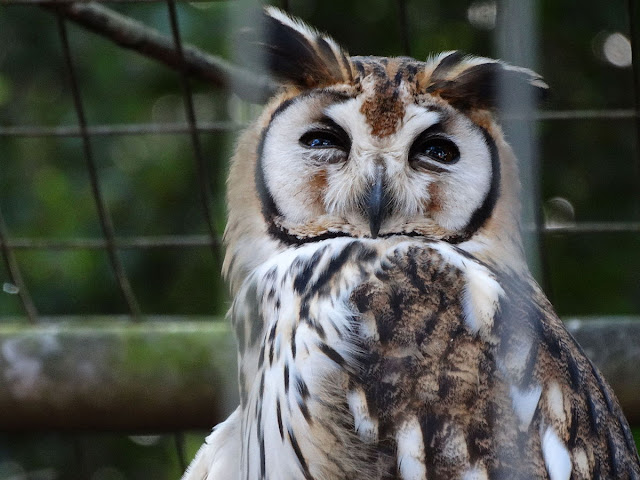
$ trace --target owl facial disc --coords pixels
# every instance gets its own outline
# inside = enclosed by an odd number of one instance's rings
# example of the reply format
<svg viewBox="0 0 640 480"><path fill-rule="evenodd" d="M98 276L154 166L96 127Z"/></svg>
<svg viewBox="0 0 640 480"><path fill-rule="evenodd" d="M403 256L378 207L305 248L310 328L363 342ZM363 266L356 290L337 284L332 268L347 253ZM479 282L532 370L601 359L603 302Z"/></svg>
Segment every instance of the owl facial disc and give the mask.
<svg viewBox="0 0 640 480"><path fill-rule="evenodd" d="M261 197L263 215L270 232L287 243L305 243L335 236L373 238L397 235L416 235L453 241L469 236L469 227L478 228L491 213L499 180L499 168L491 139L482 128L448 105L429 95L421 95L418 85L394 73L402 66L386 64L391 71L382 75L381 64L353 86L338 85L301 93L290 98L275 111L263 133L256 166L256 180ZM395 112L380 118L375 113L388 110ZM401 79L391 86L389 76ZM376 58L365 60L371 63L379 62ZM376 93L385 90L380 99Z"/></svg>

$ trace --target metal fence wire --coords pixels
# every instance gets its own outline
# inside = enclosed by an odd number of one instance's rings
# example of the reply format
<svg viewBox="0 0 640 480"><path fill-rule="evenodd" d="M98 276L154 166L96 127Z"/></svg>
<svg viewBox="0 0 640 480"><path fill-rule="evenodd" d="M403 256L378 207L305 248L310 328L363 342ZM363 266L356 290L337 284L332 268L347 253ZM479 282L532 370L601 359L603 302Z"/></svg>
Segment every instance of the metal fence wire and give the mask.
<svg viewBox="0 0 640 480"><path fill-rule="evenodd" d="M75 118L65 117L63 124L46 124L14 123L9 115L3 119L2 84L3 55L0 51L0 156L3 152L1 143L45 139L67 145L70 140L81 151L86 176L100 227L90 235L53 235L13 234L13 225L19 222L20 210L11 204L7 193L0 195L0 248L6 271L0 300L18 295L21 313L9 306L0 310L6 324L37 328L51 326L51 315L74 316L76 312L57 311L32 290L33 265L26 272L24 265L29 254L76 252L103 252L107 257L121 303L126 310L115 312L126 316L127 325L147 325L143 320L153 319L168 312L149 310L147 293L140 297L140 282L132 281L130 253L168 251L179 256L188 250L208 251L210 276L214 277L221 268L221 232L224 208L220 202L221 179L224 175L224 159L213 162L209 156L224 157L229 151L223 141L207 147L208 135L235 135L249 117L252 103L259 103L275 90L267 76L246 70L234 63L207 52L205 48L185 43L180 15L188 8L207 13L209 19L227 7L241 11L244 2L225 0L182 3L172 0L104 0L100 2L75 2L71 0L0 0L0 15L18 12L22 19L31 15L39 17L37 28L45 24L50 31L57 29L58 57L39 69L57 65L50 75L60 71L64 94L56 101L72 103ZM541 265L540 277L546 290L561 303L564 287L554 288L554 281L564 273L555 271L552 263L572 247L584 252L584 244L599 236L607 238L607 246L616 245L621 235L626 239L620 248L628 248L629 262L636 266L638 254L628 245L636 245L640 228L640 149L640 0L626 0L625 9L627 24L623 34L630 46L626 83L633 90L626 95L632 100L626 105L600 104L581 108L563 108L561 101L552 109L519 111L504 119L511 125L525 125L525 137L513 136L518 140L531 141L537 128L545 133L560 130L569 130L581 122L599 122L610 125L625 122L626 140L634 145L626 164L636 166L625 170L631 178L625 192L635 197L621 215L604 220L574 217L573 208L565 199L542 202L545 164L535 166L532 171L536 176L529 192L533 203L526 228L532 237L539 239L538 248ZM165 136L180 136L188 139L188 155L193 161L183 169L190 169L192 181L186 188L194 190L192 210L201 218L187 222L194 230L176 234L142 234L121 235L114 220L109 198L104 186L105 168L95 147L116 138L145 136L153 139ZM126 50L132 50L153 62L158 62L176 73L178 77L171 77L169 88L178 94L182 103L182 120L118 123L107 120L92 123L87 112L88 94L82 81L99 70L90 66L93 59L81 58L76 52L77 42L103 42L105 38L122 48L108 50L109 55L119 55ZM502 44L508 45L515 30L524 28L521 19L523 11L530 10L525 21L533 24L532 38L525 39L533 49L543 33L536 30L536 14L555 15L549 1L487 1L453 1L448 9L467 12L467 21L474 24L471 11L476 8L478 33L488 50L500 45L500 35L508 40ZM216 385L202 395L206 399L198 403L195 414L181 423L180 419L154 422L168 411L173 415L181 408L178 401L141 423L130 419L139 414L135 408L130 416L120 413L112 428L107 427L109 419L102 421L79 419L71 424L71 430L82 428L84 422L90 428L130 432L137 429L155 430L201 428L223 415L221 410L213 411L200 422L194 419L219 393ZM371 10L393 11L395 16L394 38L387 50L396 54L412 55L423 54L416 40L422 33L414 14L423 7L407 0L389 0ZM222 118L198 119L197 91L210 91L212 86L215 91L227 92L221 101L235 105L226 109ZM71 420L63 414L58 420L42 418L32 412L17 416L16 421L0 420L9 430L33 432L40 430L38 422L43 421L46 429L54 429ZM329 18L316 1L306 0L299 2L279 1L278 6L304 18L306 12L316 12L319 18ZM90 473L86 458L90 449L81 434L73 437L77 470ZM178 470L186 462L184 439L181 433L175 433L173 447ZM580 314L637 313L640 304L633 298L613 312L581 310ZM512 49L505 47L500 51L513 57L510 61L525 60L525 64L535 62L535 57L517 50L523 46L518 44ZM204 302L205 311L194 312L201 315L220 315L225 307L223 295L218 295L218 305L206 311L210 303ZM220 346L225 353L215 354L211 362L224 362L234 347ZM143 12L146 19L154 19L156 26L132 19L130 12ZM434 1L427 5L444 18L446 8ZM70 36L70 29L79 27L96 35ZM640 295L638 276L628 281L637 288L629 296ZM0 176L8 170L7 160L0 158ZM559 249L550 244L554 238L569 244ZM104 312L89 306L91 313L113 315L113 309ZM192 323L183 321L197 336L201 333ZM143 61L128 55L122 63ZM13 339L14 333L0 333L4 340ZM134 478L172 478L159 475L146 477L142 474ZM461 28L458 21L445 24L452 28ZM354 2L352 9L363 8L364 2ZM228 113L235 108L242 113L234 116ZM41 161L55 163L59 159L47 158ZM207 374L203 374L192 381L203 381ZM0 477L2 473L3 458L0 452ZM137 330L135 335L146 335L146 330ZM12 161L28 161L13 155ZM50 473L49 478L68 478ZM110 295L105 302L114 301L115 295ZM332 32L339 41L341 32ZM345 36L355 41L355 33ZM20 227L21 233L34 231ZM222 284L219 278L215 286L219 289ZM547 211L546 221L542 214L544 207ZM231 25L240 26L242 21L238 20ZM144 10L153 5L153 13ZM223 44L221 50L228 51L229 47ZM120 215L128 210L119 207ZM168 329L165 333L170 336L174 330ZM363 17L374 15L363 11ZM207 335L218 334L207 329ZM112 478L94 475L90 478ZM73 324L68 333L73 337ZM116 384L107 382L107 389ZM31 414L32 422L24 421ZM238 97L247 103L233 100ZM120 318L116 325L123 326ZM107 405L105 412L114 406ZM633 412L640 412L638 405ZM68 345L76 345L72 339ZM361 53L384 53L369 51Z"/></svg>

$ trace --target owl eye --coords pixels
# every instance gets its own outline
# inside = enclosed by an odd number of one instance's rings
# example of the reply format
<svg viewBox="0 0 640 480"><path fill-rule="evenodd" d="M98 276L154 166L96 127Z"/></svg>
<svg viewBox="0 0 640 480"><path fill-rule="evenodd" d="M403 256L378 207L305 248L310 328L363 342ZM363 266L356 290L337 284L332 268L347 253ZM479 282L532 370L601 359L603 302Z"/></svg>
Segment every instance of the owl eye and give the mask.
<svg viewBox="0 0 640 480"><path fill-rule="evenodd" d="M305 133L300 139L300 142L304 145L311 148L335 148L340 147L340 140L334 133L326 131L318 130L320 131L313 131Z"/></svg>
<svg viewBox="0 0 640 480"><path fill-rule="evenodd" d="M459 160L460 156L458 148L451 140L440 137L431 137L416 142L412 147L410 153L410 163L418 165L428 167L425 161L432 160L442 164L454 164Z"/></svg>
<svg viewBox="0 0 640 480"><path fill-rule="evenodd" d="M339 125L329 118L325 117L320 120L320 125L313 128L302 135L299 141L302 145L312 149L337 149L346 152L350 150L350 139L347 133Z"/></svg>

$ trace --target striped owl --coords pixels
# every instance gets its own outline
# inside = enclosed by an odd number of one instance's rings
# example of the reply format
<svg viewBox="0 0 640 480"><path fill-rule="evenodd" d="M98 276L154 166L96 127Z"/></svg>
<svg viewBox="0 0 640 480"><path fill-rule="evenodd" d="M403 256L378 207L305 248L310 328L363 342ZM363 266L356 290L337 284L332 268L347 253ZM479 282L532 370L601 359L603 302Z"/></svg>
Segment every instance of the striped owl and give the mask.
<svg viewBox="0 0 640 480"><path fill-rule="evenodd" d="M234 299L230 312L238 343L240 407L209 436L184 477L189 480L273 480L596 479L640 479L640 467L632 435L612 390L565 328L526 266L519 229L519 190L516 161L496 121L497 81L516 82L540 94L548 87L536 73L495 60L447 52L423 62L416 59L351 56L329 38L274 9L266 9L264 50L268 66L282 87L240 139L229 176L225 271Z"/></svg>

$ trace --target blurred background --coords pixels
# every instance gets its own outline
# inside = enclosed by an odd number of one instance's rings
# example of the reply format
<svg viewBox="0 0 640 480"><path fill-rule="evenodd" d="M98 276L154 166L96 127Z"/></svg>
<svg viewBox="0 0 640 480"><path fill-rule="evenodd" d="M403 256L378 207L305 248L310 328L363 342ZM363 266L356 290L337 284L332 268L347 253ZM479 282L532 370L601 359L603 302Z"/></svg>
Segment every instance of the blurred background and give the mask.
<svg viewBox="0 0 640 480"><path fill-rule="evenodd" d="M260 112L256 99L236 85L246 81L254 94L266 85L256 72L225 76L243 60L235 45L238 31L251 23L243 0L181 2L137 0L83 4L90 10L74 10L68 1L56 7L36 0L0 0L0 311L0 436L0 479L177 479L211 426L235 408L235 348L223 320L229 301L220 275L221 237L225 222L224 188L228 162L239 130ZM542 73L553 93L538 111L526 98L504 114L505 130L520 156L526 199L524 215L531 265L562 318L635 319L640 313L640 133L637 116L640 76L632 63L632 43L639 43L640 1L619 2L548 0L421 0L292 0L272 2L336 38L352 55L410 55L419 59L444 50L458 49L477 55L502 58ZM138 32L144 25L150 38L167 44L179 60L172 66L122 46L94 30L104 28L103 14ZM187 44L207 53L209 77L181 67L181 57L191 58Z"/></svg>

